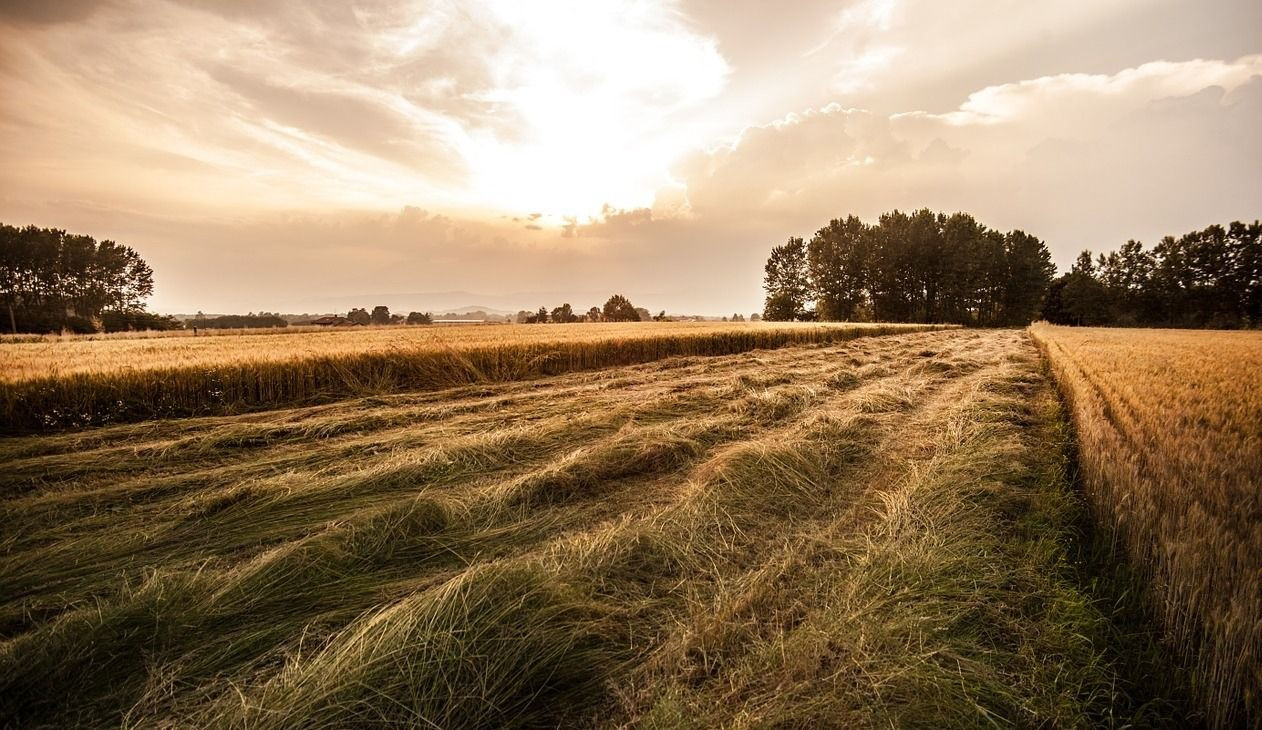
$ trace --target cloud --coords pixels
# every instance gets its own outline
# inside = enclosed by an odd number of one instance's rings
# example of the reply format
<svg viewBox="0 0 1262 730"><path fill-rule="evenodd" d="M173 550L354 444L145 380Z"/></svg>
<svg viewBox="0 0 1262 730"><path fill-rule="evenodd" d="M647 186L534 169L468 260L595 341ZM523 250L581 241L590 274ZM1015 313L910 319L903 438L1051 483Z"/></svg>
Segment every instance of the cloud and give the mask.
<svg viewBox="0 0 1262 730"><path fill-rule="evenodd" d="M101 7L110 4L107 0L0 0L0 22L9 22L34 25L53 24L79 21L89 16Z"/></svg>
<svg viewBox="0 0 1262 730"><path fill-rule="evenodd" d="M985 89L969 96L957 110L942 114L915 113L887 116L831 105L746 130L735 144L697 155L676 169L699 227L725 220L777 221L787 233L807 234L831 218L854 212L869 218L891 208L931 207L974 211L996 226L1025 228L1047 238L1062 264L1083 247L1110 248L1132 236L1150 237L1230 219L1257 216L1262 199L1262 135L1262 55L1233 61L1158 62L1108 75L1060 75Z"/></svg>

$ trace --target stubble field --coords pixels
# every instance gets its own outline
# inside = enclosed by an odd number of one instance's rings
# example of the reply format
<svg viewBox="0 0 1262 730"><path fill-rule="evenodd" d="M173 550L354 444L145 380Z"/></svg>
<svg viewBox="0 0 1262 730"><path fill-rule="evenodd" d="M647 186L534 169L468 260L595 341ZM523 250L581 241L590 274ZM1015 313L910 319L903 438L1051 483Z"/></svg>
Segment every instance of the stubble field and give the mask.
<svg viewBox="0 0 1262 730"><path fill-rule="evenodd" d="M1173 724L1182 712L1135 678L1146 673L1081 566L1083 507L1068 485L1070 444L1055 392L1030 337L1020 331L948 331L888 335L714 357L689 357L540 379L344 400L334 404L243 415L167 420L0 441L3 553L0 565L0 718L17 726L433 727L570 726L912 726Z"/></svg>

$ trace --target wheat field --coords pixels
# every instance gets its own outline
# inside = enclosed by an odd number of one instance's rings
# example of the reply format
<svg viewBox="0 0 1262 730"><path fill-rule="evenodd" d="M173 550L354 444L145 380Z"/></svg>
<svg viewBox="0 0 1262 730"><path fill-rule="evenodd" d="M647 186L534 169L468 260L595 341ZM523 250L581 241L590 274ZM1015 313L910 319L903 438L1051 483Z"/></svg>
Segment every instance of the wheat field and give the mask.
<svg viewBox="0 0 1262 730"><path fill-rule="evenodd" d="M1144 575L1172 644L1193 668L1191 679L1213 724L1224 727L1262 722L1262 490L1262 333L1068 328L1039 324L1031 332L1047 356L1070 406L1079 444L1084 487L1097 520Z"/></svg>
<svg viewBox="0 0 1262 730"><path fill-rule="evenodd" d="M287 335L259 334L196 338L72 338L0 344L0 423L10 432L89 426L156 418L229 413L401 390L431 389L478 382L502 381L647 362L671 356L722 355L787 345L836 342L855 337L944 328L948 326L790 323L685 323L681 322L548 325L352 328Z"/></svg>
<svg viewBox="0 0 1262 730"><path fill-rule="evenodd" d="M337 403L248 414L167 420L1 440L0 721L20 727L90 726L291 728L356 727L606 727L1175 726L1188 718L1136 678L1157 670L1131 667L1107 608L1080 573L1076 527L1085 511L1066 482L1070 452L1059 401L1033 344L1023 331L944 331L903 333L719 356L693 356L530 380L346 399Z"/></svg>

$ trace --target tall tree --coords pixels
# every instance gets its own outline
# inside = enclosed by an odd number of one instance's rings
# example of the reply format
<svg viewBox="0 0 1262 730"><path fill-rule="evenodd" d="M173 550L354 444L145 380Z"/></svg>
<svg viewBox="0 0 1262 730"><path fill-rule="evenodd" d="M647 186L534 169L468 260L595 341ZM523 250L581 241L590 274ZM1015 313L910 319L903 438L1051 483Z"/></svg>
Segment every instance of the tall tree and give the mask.
<svg viewBox="0 0 1262 730"><path fill-rule="evenodd" d="M784 321L806 318L806 303L811 296L810 280L805 241L799 237L792 237L784 244L773 248L765 267L764 284L767 294L764 316L767 320Z"/></svg>
<svg viewBox="0 0 1262 730"><path fill-rule="evenodd" d="M627 298L619 294L614 294L605 302L601 315L602 321L617 322L627 322L640 321L640 316L636 309Z"/></svg>
<svg viewBox="0 0 1262 730"><path fill-rule="evenodd" d="M835 219L818 231L807 246L808 273L810 284L807 288L816 296L816 309L821 319L838 321L853 320L859 307L866 302L868 243L870 236L868 227L854 215L843 219Z"/></svg>

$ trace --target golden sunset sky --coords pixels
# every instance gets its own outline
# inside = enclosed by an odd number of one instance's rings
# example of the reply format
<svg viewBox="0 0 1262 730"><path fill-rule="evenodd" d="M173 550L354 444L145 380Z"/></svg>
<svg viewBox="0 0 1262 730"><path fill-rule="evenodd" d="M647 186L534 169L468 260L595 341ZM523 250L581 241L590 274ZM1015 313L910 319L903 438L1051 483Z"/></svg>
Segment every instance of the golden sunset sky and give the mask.
<svg viewBox="0 0 1262 730"><path fill-rule="evenodd" d="M870 220L889 208L967 210L992 227L1026 230L1045 239L1063 270L1081 248L1103 249L1262 214L1262 1L972 0L529 2L23 0L0 0L0 222L64 228L135 246L156 270L155 310L169 312L344 311L350 303L398 308L479 304L508 309L570 302L583 310L618 290L649 309L719 314L760 309L762 264L770 246L852 212Z"/></svg>

